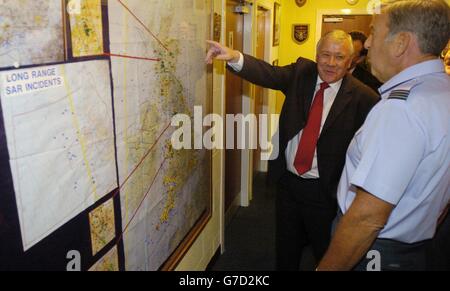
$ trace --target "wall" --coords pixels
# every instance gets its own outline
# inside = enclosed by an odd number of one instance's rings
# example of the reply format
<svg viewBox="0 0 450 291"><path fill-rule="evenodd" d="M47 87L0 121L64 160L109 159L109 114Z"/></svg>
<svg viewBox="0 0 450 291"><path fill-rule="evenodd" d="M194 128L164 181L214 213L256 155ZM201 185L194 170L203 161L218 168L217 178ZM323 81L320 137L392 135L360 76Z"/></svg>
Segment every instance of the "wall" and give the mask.
<svg viewBox="0 0 450 291"><path fill-rule="evenodd" d="M300 56L313 59L315 58L315 37L317 25L316 22L317 14L318 10L340 9L356 9L358 10L365 9L370 0L361 0L355 5L350 5L344 0L307 0L307 3L301 8L296 5L294 0L281 0L282 4L282 34L280 50L280 65L286 65L296 61L296 59ZM292 24L310 24L310 36L307 42L301 45L294 42L292 36ZM450 5L450 0L445 1Z"/></svg>
<svg viewBox="0 0 450 291"><path fill-rule="evenodd" d="M369 0L361 0L355 5L350 5L344 0L307 0L306 4L302 7L298 7L294 1L288 0L281 0L282 4L282 24L280 52L280 65L287 65L296 61L299 57L303 57L315 60L317 22L317 14L319 10L344 9L355 9L359 10L366 9ZM309 37L307 41L299 46L293 39L293 35L292 26L295 24L309 24L310 26ZM280 114L284 101L284 96L279 92L276 107L276 112Z"/></svg>
<svg viewBox="0 0 450 291"><path fill-rule="evenodd" d="M293 0L281 0L282 4L282 32L280 50L280 65L287 65L296 61L298 57L303 57L311 59L315 59L317 20L317 14L319 10L348 9L361 10L365 10L370 0L361 0L355 5L350 5L344 0L307 0L307 3L302 7L298 7ZM292 24L310 24L310 34L309 38L304 44L300 45L294 42L292 35ZM283 95L279 92L276 107L276 112L280 113L284 100ZM450 5L450 0L445 1Z"/></svg>
<svg viewBox="0 0 450 291"><path fill-rule="evenodd" d="M302 7L298 7L295 3L295 1L286 0L282 0L283 8L282 37L280 51L281 55L280 60L280 65L286 65L296 61L299 56L311 59L315 59L315 54L316 42L315 37L317 26L316 22L318 10L341 9L365 9L370 0L361 0L355 5L350 5L344 0L308 0L306 4ZM292 35L292 24L310 24L310 35L308 40L304 44L300 45L294 42Z"/></svg>

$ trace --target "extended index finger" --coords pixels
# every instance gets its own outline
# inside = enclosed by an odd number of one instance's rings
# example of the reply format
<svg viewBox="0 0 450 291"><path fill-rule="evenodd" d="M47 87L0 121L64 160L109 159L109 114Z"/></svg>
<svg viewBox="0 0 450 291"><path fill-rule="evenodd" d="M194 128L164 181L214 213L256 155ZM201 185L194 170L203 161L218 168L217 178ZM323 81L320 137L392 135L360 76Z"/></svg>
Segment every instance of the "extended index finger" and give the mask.
<svg viewBox="0 0 450 291"><path fill-rule="evenodd" d="M218 48L221 48L222 46L221 44L215 41L209 40L206 41L206 42L211 45Z"/></svg>

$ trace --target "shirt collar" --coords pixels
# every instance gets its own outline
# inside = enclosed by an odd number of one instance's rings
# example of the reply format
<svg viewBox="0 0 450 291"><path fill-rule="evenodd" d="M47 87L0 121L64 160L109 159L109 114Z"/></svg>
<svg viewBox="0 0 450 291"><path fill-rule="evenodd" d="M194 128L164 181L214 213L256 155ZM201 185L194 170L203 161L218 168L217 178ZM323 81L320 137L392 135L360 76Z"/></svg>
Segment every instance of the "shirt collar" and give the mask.
<svg viewBox="0 0 450 291"><path fill-rule="evenodd" d="M343 79L340 80L332 84L329 84L330 88L328 89L332 89L335 93L339 92L340 89L343 82ZM318 80L316 86L316 88L321 86L320 85L324 82L318 75Z"/></svg>
<svg viewBox="0 0 450 291"><path fill-rule="evenodd" d="M392 78L381 87L379 91L382 96L387 92L402 84L418 77L430 74L437 73L444 73L444 65L441 60L437 59L423 62L412 66L404 70Z"/></svg>

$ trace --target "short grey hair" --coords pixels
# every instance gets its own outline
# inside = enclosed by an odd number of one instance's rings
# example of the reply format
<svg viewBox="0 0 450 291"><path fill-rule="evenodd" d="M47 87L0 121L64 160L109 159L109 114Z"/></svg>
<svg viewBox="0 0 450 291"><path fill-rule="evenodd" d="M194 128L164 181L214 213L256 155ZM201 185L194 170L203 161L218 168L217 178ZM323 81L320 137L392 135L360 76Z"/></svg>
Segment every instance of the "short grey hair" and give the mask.
<svg viewBox="0 0 450 291"><path fill-rule="evenodd" d="M417 36L420 49L423 54L430 54L435 56L439 56L441 52L445 47L450 37L450 6L443 0L398 0L396 1L386 1L382 7L384 14L385 12L389 19L388 28L389 26L389 38L393 37L401 32L410 32Z"/></svg>
<svg viewBox="0 0 450 291"><path fill-rule="evenodd" d="M351 51L350 52L350 56L354 54L354 50L352 37L346 32L342 30L332 30L324 35L320 40L317 45L317 52L319 52L324 40L329 39L342 43L343 42L348 42Z"/></svg>

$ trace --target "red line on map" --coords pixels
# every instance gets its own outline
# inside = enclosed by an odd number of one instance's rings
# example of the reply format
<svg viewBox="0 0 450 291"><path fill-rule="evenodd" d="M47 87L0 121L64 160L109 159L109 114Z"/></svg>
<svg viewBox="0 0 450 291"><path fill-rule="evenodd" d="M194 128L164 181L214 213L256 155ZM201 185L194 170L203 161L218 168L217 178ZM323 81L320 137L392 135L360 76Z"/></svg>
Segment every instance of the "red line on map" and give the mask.
<svg viewBox="0 0 450 291"><path fill-rule="evenodd" d="M116 192L112 195L113 198L117 196L125 185L136 172L148 156L159 142L164 134L169 128L171 124L169 123L164 129L154 143L147 152L131 173L128 176L119 187ZM158 176L167 160L167 158L165 158L155 175L151 184L147 191L147 192L134 213L130 220L117 240L116 244L119 244L131 223L134 219L139 211L141 209L142 205L150 192Z"/></svg>
<svg viewBox="0 0 450 291"><path fill-rule="evenodd" d="M117 54L105 53L102 55L106 56L113 57L125 58L141 60L154 61L159 62L157 61L161 61L160 59L156 58L150 58L140 57Z"/></svg>
<svg viewBox="0 0 450 291"><path fill-rule="evenodd" d="M166 50L169 51L169 50L156 36L133 12L120 0L116 0L135 18L138 21L151 36Z"/></svg>
<svg viewBox="0 0 450 291"><path fill-rule="evenodd" d="M118 190L113 196L116 196L119 192L129 180L135 173L145 160L150 154L158 143L164 134L169 128L171 124L169 124L163 131L157 139L153 145L147 152L135 168L124 181L120 186Z"/></svg>
<svg viewBox="0 0 450 291"><path fill-rule="evenodd" d="M145 200L150 193L152 188L164 165L167 160L167 158L165 158L163 162L161 164L158 170L155 175L155 176L146 193L130 220L127 224L120 236L117 240L116 245L120 244L119 243L123 238L129 227L138 213L142 206Z"/></svg>
<svg viewBox="0 0 450 291"><path fill-rule="evenodd" d="M134 169L119 187L116 192L112 195L113 198L117 196L120 192L120 191L129 180L136 172L139 167L141 166L144 161L149 155L153 150L160 140L164 134L169 128L172 125L169 123L159 136L154 143ZM157 172L147 192L130 220L117 240L117 244L121 241L129 226L136 216L142 206L143 203L149 194L161 170L167 159L168 158L165 158Z"/></svg>

